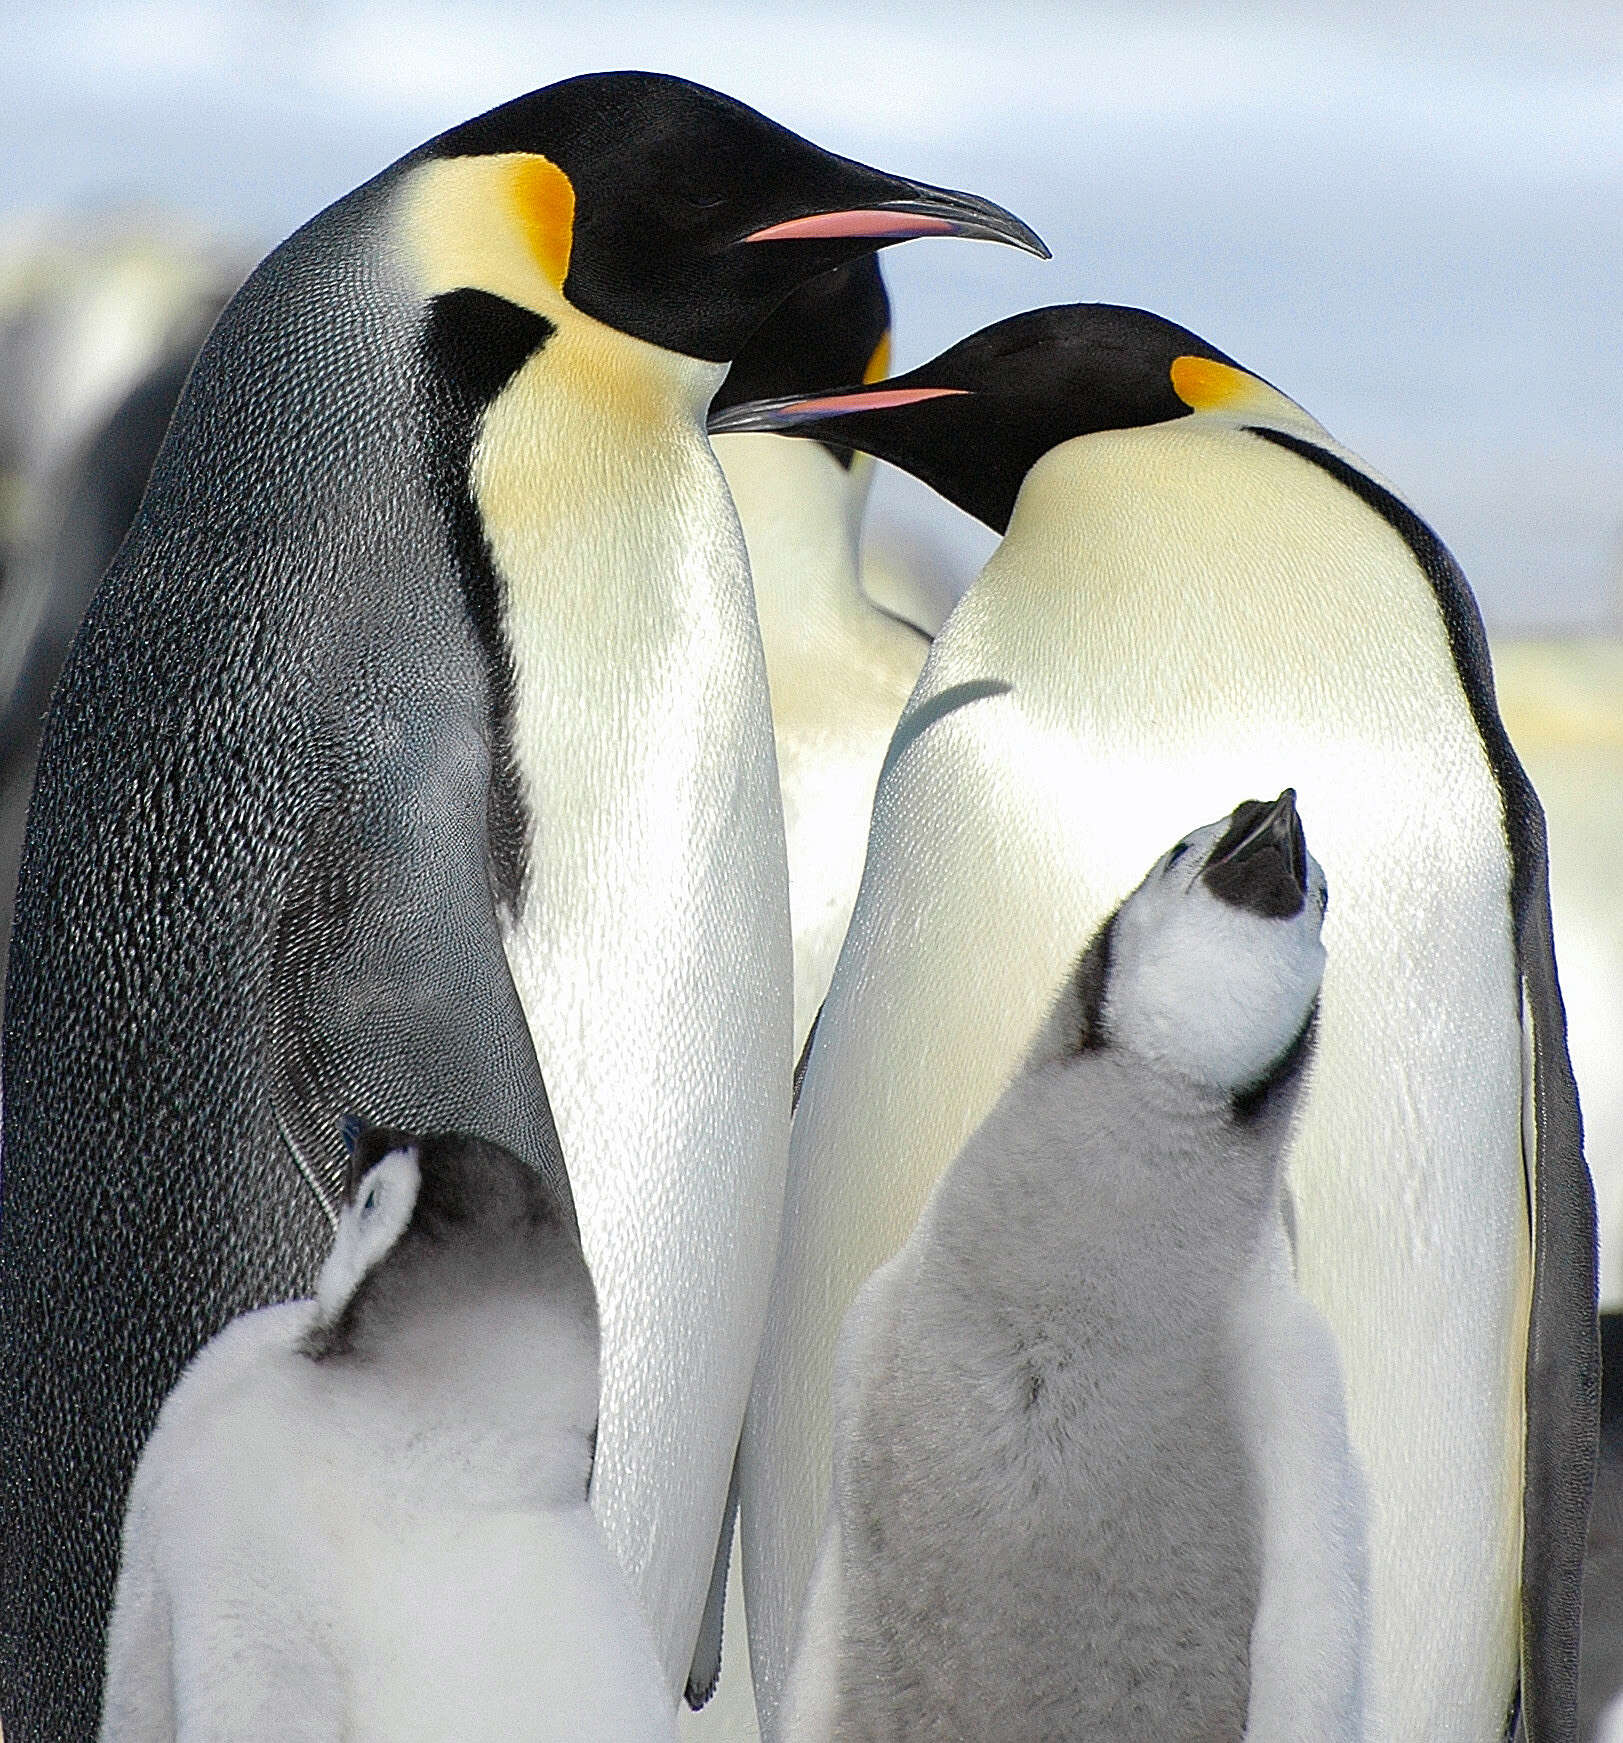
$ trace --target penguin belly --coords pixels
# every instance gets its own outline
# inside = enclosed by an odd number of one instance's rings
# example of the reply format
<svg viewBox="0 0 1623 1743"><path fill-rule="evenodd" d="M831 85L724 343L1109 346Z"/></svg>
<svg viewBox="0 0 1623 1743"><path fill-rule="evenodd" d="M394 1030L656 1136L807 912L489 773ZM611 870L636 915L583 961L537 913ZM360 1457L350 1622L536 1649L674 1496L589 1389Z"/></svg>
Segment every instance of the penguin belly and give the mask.
<svg viewBox="0 0 1623 1743"><path fill-rule="evenodd" d="M718 371L581 321L562 329L487 413L471 472L496 567L507 585L507 631L515 664L514 745L531 818L528 877L503 939L559 1129L602 1319L602 1403L592 1504L647 1613L674 1698L691 1662L776 1251L786 1158L791 1058L787 875L765 684L741 536L700 420ZM680 423L644 388L645 405L617 403L619 440L603 428L602 400L638 392L635 374L679 372L693 419ZM572 455L568 474L534 466L534 453ZM614 505L583 522L580 501Z"/></svg>
<svg viewBox="0 0 1623 1743"><path fill-rule="evenodd" d="M794 951L794 1050L797 1059L828 988L860 882L875 787L890 738L929 649L924 635L875 606L862 591L858 565L861 518L874 466L865 455L844 466L820 443L790 443L767 435L718 436L712 443L737 507L746 540L767 669L787 844Z"/></svg>
<svg viewBox="0 0 1623 1743"><path fill-rule="evenodd" d="M1301 1289L1330 1326L1346 1381L1349 1430L1369 1483L1371 1583L1370 1737L1480 1738L1500 1733L1515 1684L1519 1573L1522 1383L1530 1256L1521 1143L1521 1039L1502 807L1430 591L1398 536L1327 476L1252 437L1166 425L1065 443L1032 468L1005 541L937 640L900 732L927 706L943 711L902 750L878 793L867 868L795 1118L785 1246L745 1437L755 1489L745 1494L746 1552L758 1678L774 1703L828 1492L828 1391L839 1314L865 1276L904 1241L932 1184L1010 1079L1071 959L1165 841L1191 816L1291 784L1332 889L1317 1060L1289 1160Z"/></svg>

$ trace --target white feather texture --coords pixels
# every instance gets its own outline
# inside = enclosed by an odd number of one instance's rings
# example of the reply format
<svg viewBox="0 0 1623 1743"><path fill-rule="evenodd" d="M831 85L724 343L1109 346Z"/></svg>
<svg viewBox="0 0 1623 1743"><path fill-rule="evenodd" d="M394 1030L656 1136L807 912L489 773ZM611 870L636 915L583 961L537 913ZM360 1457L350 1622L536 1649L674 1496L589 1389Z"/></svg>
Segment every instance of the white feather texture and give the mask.
<svg viewBox="0 0 1623 1743"><path fill-rule="evenodd" d="M926 636L874 605L863 590L859 575L860 526L874 463L860 454L847 470L820 444L746 434L716 437L713 444L737 507L747 545L767 669L787 840L795 988L794 1050L797 1058L828 987L860 883L874 790L890 738L929 649Z"/></svg>
<svg viewBox="0 0 1623 1743"><path fill-rule="evenodd" d="M1011 686L946 714L909 743L879 788L864 880L812 1054L795 1126L782 1258L746 1430L745 1552L756 1676L765 1716L775 1707L825 1508L832 1439L828 1399L839 1319L863 1279L905 1241L933 1184L1014 1075L1069 962L1186 819L1291 786L1332 890L1317 1061L1289 1162L1302 1290L1331 1328L1346 1385L1349 1429L1370 1486L1371 1622L1368 1692L1371 1738L1483 1739L1501 1729L1516 1679L1523 1364L1530 1246L1521 1151L1522 1048L1500 795L1458 682L1436 600L1397 533L1318 468L1211 415L1070 441L1047 454L1028 475L1005 540L935 642L908 715L958 684ZM1334 447L1304 413L1291 426Z"/></svg>
<svg viewBox="0 0 1623 1743"><path fill-rule="evenodd" d="M514 742L531 819L529 880L504 940L556 1120L603 1316L603 1402L594 1506L647 1611L675 1699L691 1661L768 1292L786 1169L792 1010L787 873L765 677L741 533L702 423L721 370L616 334L559 303L557 332L487 411L473 459L473 482L506 596L516 679Z"/></svg>
<svg viewBox="0 0 1623 1743"><path fill-rule="evenodd" d="M1207 894L1199 876L1225 825L1211 825L1192 833L1178 858L1166 854L1118 914L1112 934L1112 970L1104 1013L1112 1040L1157 1065L1208 1085L1237 1091L1260 1079L1292 1042L1321 982L1325 956L1315 928L1309 939L1292 926L1259 925L1257 915ZM1316 914L1322 913L1323 876L1313 863L1308 900Z"/></svg>
<svg viewBox="0 0 1623 1743"><path fill-rule="evenodd" d="M928 650L927 637L873 604L862 589L858 566L861 520L874 469L869 457L858 455L848 469L822 446L763 435L732 435L712 442L743 525L764 649L787 843L794 964L794 1057L798 1059L829 984L860 881L875 786L890 737ZM727 1738L738 1743L757 1735L739 1568L741 1540L735 1534L721 1680L713 1698L699 1714L678 1714L683 1736Z"/></svg>
<svg viewBox="0 0 1623 1743"><path fill-rule="evenodd" d="M304 1340L331 1317L314 1301L271 1307L236 1319L196 1357L165 1404L132 1482L109 1642L102 1737L109 1743L258 1743L350 1739L355 1743L556 1743L588 1737L647 1743L674 1738L672 1711L647 1626L585 1500L596 1392L595 1333L582 1271L557 1299L438 1291L385 1342L369 1343L364 1360L310 1358ZM379 1216L402 1183L397 1152L367 1178L384 1189ZM342 1225L366 1242L361 1198Z"/></svg>

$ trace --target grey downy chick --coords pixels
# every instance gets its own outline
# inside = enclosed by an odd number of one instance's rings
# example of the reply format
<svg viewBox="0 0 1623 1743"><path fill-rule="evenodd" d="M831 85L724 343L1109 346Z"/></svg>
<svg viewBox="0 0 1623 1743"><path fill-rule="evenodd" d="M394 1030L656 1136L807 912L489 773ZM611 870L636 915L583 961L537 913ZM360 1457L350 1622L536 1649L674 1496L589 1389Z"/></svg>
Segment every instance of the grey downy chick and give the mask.
<svg viewBox="0 0 1623 1743"><path fill-rule="evenodd" d="M940 1181L909 1241L863 1288L845 1322L836 1373L834 1497L801 1625L785 1711L790 1739L1111 1739L1115 1743L1360 1737L1365 1570L1362 1481L1349 1448L1336 1348L1292 1278L1282 1167L1293 1109L1311 1058L1326 891L1288 792L1190 834L1162 857L1085 950L1023 1069Z"/></svg>
<svg viewBox="0 0 1623 1743"><path fill-rule="evenodd" d="M586 1736L645 1743L674 1738L674 1720L647 1627L587 1505L598 1402L598 1324L595 1298L572 1215L547 1180L506 1150L477 1138L371 1130L360 1134L335 1241L315 1297L240 1315L199 1353L165 1403L132 1482L108 1650L103 1743L250 1743L295 1740L547 1743Z"/></svg>

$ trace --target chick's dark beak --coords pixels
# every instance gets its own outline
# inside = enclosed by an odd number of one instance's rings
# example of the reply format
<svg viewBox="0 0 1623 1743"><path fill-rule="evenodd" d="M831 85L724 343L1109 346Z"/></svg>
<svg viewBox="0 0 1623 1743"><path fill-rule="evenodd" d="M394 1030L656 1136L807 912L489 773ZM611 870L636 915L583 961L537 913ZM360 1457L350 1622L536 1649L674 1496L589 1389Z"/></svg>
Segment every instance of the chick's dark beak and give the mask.
<svg viewBox="0 0 1623 1743"><path fill-rule="evenodd" d="M1286 789L1271 805L1258 801L1244 801L1232 814L1229 827L1212 852L1201 875L1211 893L1228 904L1268 918L1289 919L1303 910L1307 887L1307 857L1304 832L1296 810L1294 789Z"/></svg>

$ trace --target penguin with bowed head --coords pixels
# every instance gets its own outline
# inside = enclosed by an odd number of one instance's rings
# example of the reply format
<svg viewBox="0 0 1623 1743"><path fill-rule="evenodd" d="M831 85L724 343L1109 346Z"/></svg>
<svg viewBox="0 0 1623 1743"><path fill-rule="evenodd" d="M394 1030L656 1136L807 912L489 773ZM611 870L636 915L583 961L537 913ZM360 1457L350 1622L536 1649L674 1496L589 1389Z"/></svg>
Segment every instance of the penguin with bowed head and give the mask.
<svg viewBox="0 0 1623 1743"><path fill-rule="evenodd" d="M713 443L743 529L764 651L787 847L794 992L793 1054L797 1061L829 983L860 880L875 783L887 744L929 647L926 633L872 601L863 588L860 565L861 528L875 462L849 448L740 434ZM890 353L890 307L877 258L867 256L800 286L758 330L731 366L711 409L853 377L882 379ZM703 1721L683 1720L687 1736L753 1737L756 1733L733 1524L737 1491L732 1492L719 1556L707 1618L687 1689L689 1705L703 1706ZM725 1669L720 1658L723 1605L728 1623Z"/></svg>
<svg viewBox="0 0 1623 1743"><path fill-rule="evenodd" d="M287 1738L553 1740L588 1737L647 1743L674 1738L673 1713L646 1624L587 1504L599 1391L596 1298L568 1204L546 1178L499 1146L458 1134L360 1133L349 1194L315 1297L242 1315L200 1351L164 1405L132 1481L110 1637L102 1735L108 1743Z"/></svg>
<svg viewBox="0 0 1623 1743"><path fill-rule="evenodd" d="M188 1354L236 1312L308 1290L343 1178L338 1115L475 1132L528 1158L562 1185L561 1140L603 1320L603 1399L593 1503L647 1613L674 1701L693 1655L776 1250L786 1160L792 1018L787 878L767 694L742 538L703 421L728 360L795 285L894 240L955 233L1042 246L1000 207L837 158L719 93L661 74L585 75L528 95L433 139L315 218L260 265L216 323L182 396L137 518L88 615L52 701L20 880L4 1040L7 1200L0 1235L0 1702L10 1743L90 1733L121 1502L140 1443Z"/></svg>
<svg viewBox="0 0 1623 1743"><path fill-rule="evenodd" d="M837 1373L833 1498L787 1702L783 1733L795 1742L976 1736L994 1742L1103 1736L1129 1743L1222 1738L1356 1743L1362 1737L1363 1533L1361 1482L1348 1444L1335 1344L1292 1280L1282 1196L1285 1143L1311 1052L1326 891L1288 791L1272 804L1249 802L1167 851L1084 951L1024 1066L936 1187L909 1241L865 1285L845 1320Z"/></svg>
<svg viewBox="0 0 1623 1743"><path fill-rule="evenodd" d="M871 457L839 444L790 443L748 434L715 437L714 445L743 527L764 649L786 833L794 956L794 1052L797 1060L829 984L860 881L875 785L889 740L929 648L925 632L880 606L863 589L860 557L862 520L875 469ZM815 389L828 381L883 379L891 350L889 302L877 259L870 255L804 285L777 309L734 362L712 405L712 414L753 399Z"/></svg>
<svg viewBox="0 0 1623 1743"><path fill-rule="evenodd" d="M1004 1090L1042 1020L1041 996L1204 793L1295 786L1315 822L1315 850L1334 889L1316 1056L1288 1160L1300 1284L1335 1336L1369 1501L1370 1629L1365 1695L1371 1736L1482 1743L1521 1718L1531 1743L1574 1738L1580 1579L1598 1403L1594 1219L1551 937L1544 817L1499 719L1479 613L1465 580L1431 527L1302 408L1189 330L1140 309L1078 304L1015 315L887 383L727 412L717 429L777 429L849 444L911 471L1005 537L935 641L881 775L862 887L807 1066L793 1137L786 1237L745 1434L745 1559L756 1673L771 1706L824 1512L831 1430L827 1400L839 1316L867 1274L902 1245L936 1180Z"/></svg>

